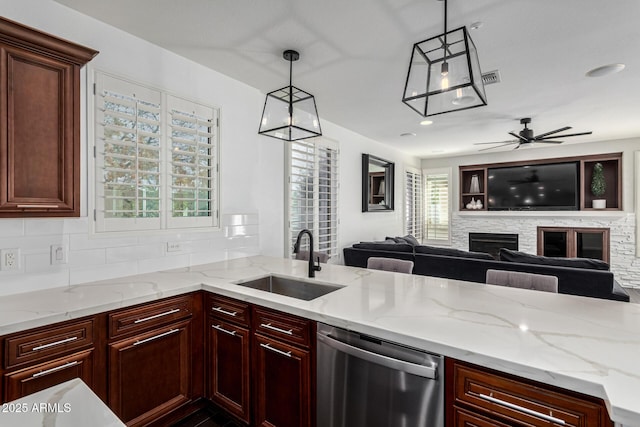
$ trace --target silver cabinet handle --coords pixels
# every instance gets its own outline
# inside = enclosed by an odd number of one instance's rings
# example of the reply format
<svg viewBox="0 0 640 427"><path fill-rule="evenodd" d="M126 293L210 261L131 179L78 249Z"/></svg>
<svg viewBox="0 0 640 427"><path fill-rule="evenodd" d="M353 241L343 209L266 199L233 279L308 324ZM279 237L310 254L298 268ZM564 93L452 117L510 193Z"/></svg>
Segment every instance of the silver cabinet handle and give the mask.
<svg viewBox="0 0 640 427"><path fill-rule="evenodd" d="M517 405L484 394L479 394L479 397L487 401L521 412L556 424L565 425L566 423L564 420L548 415L539 412Z"/></svg>
<svg viewBox="0 0 640 427"><path fill-rule="evenodd" d="M20 205L21 204L17 205L17 208L57 208L60 206L58 205L36 205L24 204Z"/></svg>
<svg viewBox="0 0 640 427"><path fill-rule="evenodd" d="M152 337L137 341L133 343L134 346L139 345L158 339L175 333L181 331L178 329L173 329L171 330Z"/></svg>
<svg viewBox="0 0 640 427"><path fill-rule="evenodd" d="M220 307L212 307L212 310L231 316L235 317L237 313L236 311L231 312L223 309Z"/></svg>
<svg viewBox="0 0 640 427"><path fill-rule="evenodd" d="M32 351L36 351L52 347L57 345L66 343L74 341L78 339L78 338L79 337L76 336L68 338L65 339L50 343L37 346L37 347L32 348Z"/></svg>
<svg viewBox="0 0 640 427"><path fill-rule="evenodd" d="M269 344L262 344L261 342L260 346L269 350L285 356L288 357L292 357L291 352L292 351L285 352L283 351L270 346Z"/></svg>
<svg viewBox="0 0 640 427"><path fill-rule="evenodd" d="M340 351L354 357L373 363L396 370L403 371L415 375L430 379L437 379L437 365L431 366L422 365L408 362L376 353L353 346L338 340L329 335L318 333L317 337L317 341Z"/></svg>
<svg viewBox="0 0 640 427"><path fill-rule="evenodd" d="M212 328L230 335L234 336L236 335L236 331L230 331L225 329L220 326L222 325L212 325Z"/></svg>
<svg viewBox="0 0 640 427"><path fill-rule="evenodd" d="M262 323L260 326L268 329L282 333L289 335L293 335L293 329L285 330L271 325L271 323L266 324Z"/></svg>
<svg viewBox="0 0 640 427"><path fill-rule="evenodd" d="M32 378L36 378L54 372L73 366L78 364L78 361L72 361L62 365L42 371L39 372L32 375Z"/></svg>
<svg viewBox="0 0 640 427"><path fill-rule="evenodd" d="M161 317L176 313L180 311L180 309L176 308L177 309L173 309L166 312L155 315L140 319L135 320L134 323L135 324L141 323Z"/></svg>

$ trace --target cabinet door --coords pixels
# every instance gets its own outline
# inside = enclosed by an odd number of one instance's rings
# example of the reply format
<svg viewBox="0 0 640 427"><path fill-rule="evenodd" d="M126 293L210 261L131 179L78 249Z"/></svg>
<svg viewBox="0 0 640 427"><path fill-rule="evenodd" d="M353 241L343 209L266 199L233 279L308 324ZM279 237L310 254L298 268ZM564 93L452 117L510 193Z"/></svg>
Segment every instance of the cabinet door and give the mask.
<svg viewBox="0 0 640 427"><path fill-rule="evenodd" d="M92 386L93 350L87 350L62 358L17 371L4 374L5 389L6 393L4 397L4 401L11 401L47 388L67 381L76 378L80 378L90 387Z"/></svg>
<svg viewBox="0 0 640 427"><path fill-rule="evenodd" d="M310 352L261 335L254 334L254 352L255 358L254 373L255 377L256 421L256 426L294 427L311 426L311 370L311 357Z"/></svg>
<svg viewBox="0 0 640 427"><path fill-rule="evenodd" d="M164 415L190 400L191 387L190 321L184 321L153 330L109 345L109 379L108 392L109 406L120 419L128 425L143 425Z"/></svg>
<svg viewBox="0 0 640 427"><path fill-rule="evenodd" d="M249 355L250 349L249 340L250 334L248 329L237 326L221 321L216 318L210 318L208 328L209 339L208 346L209 394L211 399L229 412L249 424L250 411L249 406L250 387L249 366Z"/></svg>
<svg viewBox="0 0 640 427"><path fill-rule="evenodd" d="M79 178L80 174L79 125L76 112L79 95L79 66L6 45L2 50L1 73L2 77L1 86L6 102L1 106L2 134L0 148L2 155L1 178L0 214L4 216L79 216Z"/></svg>

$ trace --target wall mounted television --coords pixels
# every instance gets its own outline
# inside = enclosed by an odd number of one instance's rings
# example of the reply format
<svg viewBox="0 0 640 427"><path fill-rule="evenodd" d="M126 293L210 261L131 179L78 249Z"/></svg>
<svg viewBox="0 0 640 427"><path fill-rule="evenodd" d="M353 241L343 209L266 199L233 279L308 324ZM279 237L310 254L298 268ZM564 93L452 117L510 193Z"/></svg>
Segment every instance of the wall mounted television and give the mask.
<svg viewBox="0 0 640 427"><path fill-rule="evenodd" d="M579 210L579 162L567 162L563 163L541 164L505 167L487 168L487 192L488 210L551 210Z"/></svg>

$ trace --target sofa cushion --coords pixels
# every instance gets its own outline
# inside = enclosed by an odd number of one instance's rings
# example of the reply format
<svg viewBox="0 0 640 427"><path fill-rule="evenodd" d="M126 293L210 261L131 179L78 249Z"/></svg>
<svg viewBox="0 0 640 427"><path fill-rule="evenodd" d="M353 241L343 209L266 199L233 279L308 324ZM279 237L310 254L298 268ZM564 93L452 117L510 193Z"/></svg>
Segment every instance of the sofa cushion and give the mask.
<svg viewBox="0 0 640 427"><path fill-rule="evenodd" d="M410 235L405 235L407 236L385 237L386 241L391 240L395 241L397 243L406 243L411 245L412 246L416 246L420 245L420 243L414 236Z"/></svg>
<svg viewBox="0 0 640 427"><path fill-rule="evenodd" d="M386 241L384 242L362 242L354 244L352 248L371 250L376 250L398 252L414 252L414 247L406 243L391 243Z"/></svg>
<svg viewBox="0 0 640 427"><path fill-rule="evenodd" d="M534 255L502 248L500 250L499 257L500 261L513 262L535 264L566 267L592 269L609 271L609 265L603 261L595 259L583 258L569 258L549 257Z"/></svg>
<svg viewBox="0 0 640 427"><path fill-rule="evenodd" d="M449 248L435 247L431 246L421 245L419 246L415 246L415 252L424 254L437 255L466 258L471 258L487 260L494 260L494 258L489 254L481 252L473 252Z"/></svg>

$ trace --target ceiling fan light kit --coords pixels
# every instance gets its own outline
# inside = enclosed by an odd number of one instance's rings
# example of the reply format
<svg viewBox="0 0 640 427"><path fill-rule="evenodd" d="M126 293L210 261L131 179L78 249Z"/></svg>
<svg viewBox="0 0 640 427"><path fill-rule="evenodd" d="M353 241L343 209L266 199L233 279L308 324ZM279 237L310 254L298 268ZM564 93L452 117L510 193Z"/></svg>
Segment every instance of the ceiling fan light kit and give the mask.
<svg viewBox="0 0 640 427"><path fill-rule="evenodd" d="M300 58L299 53L293 50L284 50L283 55L284 60L290 61L289 86L267 93L258 134L264 135L279 139L290 141L305 139L323 135L322 134L314 96L292 85L292 64Z"/></svg>
<svg viewBox="0 0 640 427"><path fill-rule="evenodd" d="M447 0L444 0L444 33L414 44L413 48L402 101L419 114L425 117L483 106L487 104L481 70L476 48L465 26L447 32Z"/></svg>

